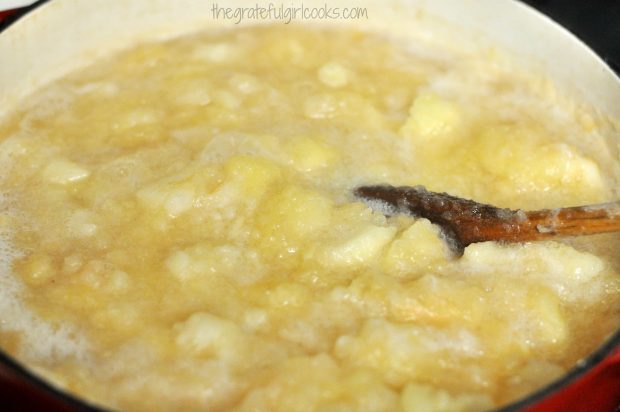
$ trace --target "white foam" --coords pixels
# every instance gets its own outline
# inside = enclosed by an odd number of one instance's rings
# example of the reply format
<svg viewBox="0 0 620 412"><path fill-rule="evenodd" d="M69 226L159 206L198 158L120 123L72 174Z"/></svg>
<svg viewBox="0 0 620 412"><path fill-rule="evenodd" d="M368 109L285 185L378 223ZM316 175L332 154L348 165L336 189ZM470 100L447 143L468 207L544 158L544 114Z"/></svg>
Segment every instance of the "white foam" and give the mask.
<svg viewBox="0 0 620 412"><path fill-rule="evenodd" d="M10 241L10 233L6 230L0 230L0 330L7 332L19 332L21 339L21 346L18 355L30 361L45 365L70 357L86 360L87 356L87 346L86 339L78 333L75 327L67 323L54 325L41 319L28 307L23 298L25 290L24 285L12 272L12 262L24 254L15 249ZM5 210L8 196L0 193L0 210Z"/></svg>
<svg viewBox="0 0 620 412"><path fill-rule="evenodd" d="M276 161L281 161L278 151L278 147L267 147L259 141L257 136L235 132L229 133L220 133L215 135L204 148L200 156L201 160L206 163L219 163L231 157L239 155L244 155L262 157Z"/></svg>
<svg viewBox="0 0 620 412"><path fill-rule="evenodd" d="M36 93L30 96L24 101L25 113L21 126L28 129L29 123L34 120L43 119L62 113L71 105L75 98L75 92L62 85L53 84L47 86Z"/></svg>
<svg viewBox="0 0 620 412"><path fill-rule="evenodd" d="M382 214L387 217L392 216L398 213L398 209L394 206L385 201L378 199L373 199L361 198L364 204L366 205L374 211Z"/></svg>

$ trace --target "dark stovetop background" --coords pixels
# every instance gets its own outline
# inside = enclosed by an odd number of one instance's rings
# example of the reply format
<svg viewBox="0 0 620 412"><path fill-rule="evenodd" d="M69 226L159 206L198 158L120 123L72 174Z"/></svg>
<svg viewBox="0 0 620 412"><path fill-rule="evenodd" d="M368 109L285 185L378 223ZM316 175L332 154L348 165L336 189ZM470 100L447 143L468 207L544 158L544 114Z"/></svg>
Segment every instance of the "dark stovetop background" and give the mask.
<svg viewBox="0 0 620 412"><path fill-rule="evenodd" d="M579 37L608 62L616 71L620 74L620 0L524 0L522 1L536 8L561 24Z"/></svg>

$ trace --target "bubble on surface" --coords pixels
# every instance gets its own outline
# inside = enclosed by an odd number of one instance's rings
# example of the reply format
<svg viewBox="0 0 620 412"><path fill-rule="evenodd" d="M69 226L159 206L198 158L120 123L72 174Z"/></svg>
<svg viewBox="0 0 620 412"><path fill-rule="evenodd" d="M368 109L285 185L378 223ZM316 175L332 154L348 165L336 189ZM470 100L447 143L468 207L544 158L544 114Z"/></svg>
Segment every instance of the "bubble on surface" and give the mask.
<svg viewBox="0 0 620 412"><path fill-rule="evenodd" d="M85 338L77 333L74 327L67 323L55 325L45 321L38 316L29 308L24 300L24 287L12 270L12 266L15 259L22 257L24 253L16 249L11 242L11 233L5 228L0 228L0 315L0 330L7 332L17 332L23 337L20 349L20 355L37 362L44 364L68 357L86 359L87 346ZM0 193L0 210L5 210L10 197L5 194Z"/></svg>

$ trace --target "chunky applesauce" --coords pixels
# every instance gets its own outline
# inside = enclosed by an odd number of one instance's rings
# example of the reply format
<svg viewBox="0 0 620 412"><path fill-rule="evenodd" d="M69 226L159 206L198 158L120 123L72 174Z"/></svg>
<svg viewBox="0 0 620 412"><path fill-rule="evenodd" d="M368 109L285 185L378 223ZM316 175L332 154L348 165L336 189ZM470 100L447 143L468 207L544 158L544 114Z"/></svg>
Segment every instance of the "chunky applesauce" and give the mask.
<svg viewBox="0 0 620 412"><path fill-rule="evenodd" d="M559 377L595 348L620 324L620 283L616 236L510 245L487 243L470 245L460 259L451 255L437 227L425 220L402 216L388 217L353 198L352 189L361 184L417 185L505 207L532 209L602 202L614 198L610 175L599 165L606 146L594 118L587 110L557 98L552 90L502 65L494 52L472 60L452 50L427 52L374 34L285 26L216 31L137 46L52 83L20 103L0 125L3 255L0 279L0 343L5 350L60 387L94 403L121 410L298 411L478 411L504 405Z"/></svg>

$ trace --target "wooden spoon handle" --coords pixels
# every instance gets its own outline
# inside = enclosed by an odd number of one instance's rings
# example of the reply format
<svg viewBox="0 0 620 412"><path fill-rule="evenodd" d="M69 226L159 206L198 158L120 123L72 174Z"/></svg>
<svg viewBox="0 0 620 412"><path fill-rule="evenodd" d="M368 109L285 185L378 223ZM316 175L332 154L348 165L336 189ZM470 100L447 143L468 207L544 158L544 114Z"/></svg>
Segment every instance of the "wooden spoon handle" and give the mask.
<svg viewBox="0 0 620 412"><path fill-rule="evenodd" d="M536 229L536 237L531 239L542 239L558 235L563 236L577 236L620 231L620 202L613 202L601 204L548 210L550 209L526 212L527 220L532 227Z"/></svg>

